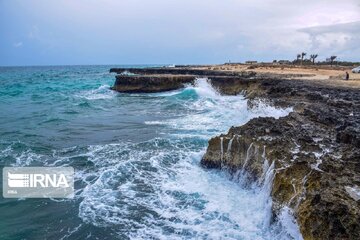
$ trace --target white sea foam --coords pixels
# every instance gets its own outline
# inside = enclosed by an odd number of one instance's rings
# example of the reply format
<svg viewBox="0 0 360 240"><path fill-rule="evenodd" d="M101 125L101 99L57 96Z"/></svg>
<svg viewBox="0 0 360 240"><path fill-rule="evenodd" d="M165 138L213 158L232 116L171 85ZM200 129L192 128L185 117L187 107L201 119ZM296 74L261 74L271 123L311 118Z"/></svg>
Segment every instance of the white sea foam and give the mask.
<svg viewBox="0 0 360 240"><path fill-rule="evenodd" d="M183 239L186 234L189 238L232 239L272 239L275 233L280 235L279 239L288 239L291 232L279 229L270 229L271 207L270 188L273 175L273 165L268 167L262 188L255 186L246 189L234 181L230 181L228 176L225 172L215 171L207 171L200 167L198 163L205 150L193 151L181 147L182 141L167 141L156 139L149 142L137 144L96 146L91 147L90 160L99 167L96 172L84 171L77 177L84 179L93 174L98 174L97 181L89 183L82 193L76 197L82 199L79 210L79 216L86 222L101 227L126 226L126 234L135 238L161 238ZM157 146L170 144L166 152ZM170 166L167 160L177 159ZM137 216L142 221L135 221Z"/></svg>
<svg viewBox="0 0 360 240"><path fill-rule="evenodd" d="M80 92L80 93L76 95L76 96L80 98L84 98L88 100L95 100L106 99L110 99L116 96L116 93L110 89L110 86L105 84L106 85L102 85L96 89L89 90Z"/></svg>
<svg viewBox="0 0 360 240"><path fill-rule="evenodd" d="M360 199L360 187L358 186L345 186L345 189L348 194L356 201L359 201Z"/></svg>
<svg viewBox="0 0 360 240"><path fill-rule="evenodd" d="M161 124L170 126L179 130L193 131L197 133L198 136L204 136L211 137L218 133L227 131L229 127L243 125L251 119L257 117L271 116L277 118L288 115L292 110L292 108L287 108L283 109L277 108L259 100L255 108L248 109L247 100L244 96L240 95L236 96L221 96L211 85L206 79L198 79L195 86L188 86L183 92L191 90L195 92L199 98L195 101L189 102L184 102L184 107L187 108L190 114L180 118L169 119L161 121L147 121L146 124Z"/></svg>
<svg viewBox="0 0 360 240"><path fill-rule="evenodd" d="M226 131L233 125L241 125L258 116L268 116L279 117L287 115L292 109L278 109L260 102L256 108L248 109L246 99L242 96L220 96L205 79L200 79L194 87L189 86L184 89L166 94L151 94L165 105L181 94L195 94L196 98L178 100L187 113L180 117L174 117L164 120L148 121L147 124L164 125L164 128L172 130L167 138L155 138L146 142L93 145L82 148L76 147L54 151L52 159L45 164L56 166L76 164L76 185L83 186L76 191L76 200L80 202L78 215L86 223L96 226L114 228L120 236L125 236L135 239L183 239L187 238L208 239L299 239L299 233L295 231L296 224L289 214L282 216L277 224L270 224L272 202L270 197L271 185L274 174L274 165L264 160L264 175L260 184L255 183L246 189L225 172L214 170L205 170L198 164L206 148L206 139ZM103 86L93 92L84 92L81 96L90 100L108 98L108 86ZM80 224L78 228L68 230L65 236L82 229ZM232 151L229 143L227 149L222 149L223 153ZM26 161L18 164L27 164Z"/></svg>
<svg viewBox="0 0 360 240"><path fill-rule="evenodd" d="M190 112L185 117L145 122L148 124L162 124L177 130L169 139L154 139L146 142L135 144L135 143L89 146L88 158L96 167L92 170L86 169L78 172L78 179L86 183L85 189L76 195L82 200L79 209L79 215L85 222L98 226L123 226L119 232L133 238L181 239L186 238L215 239L299 239L299 233L295 231L296 223L286 214L281 215L280 222L275 226L270 225L272 201L270 197L271 185L274 174L274 164L269 165L264 159L264 173L262 187L254 183L253 187L245 188L235 181L231 181L226 172L205 170L198 165L205 150L203 146L192 146L194 141L216 135L226 130L232 125L240 125L257 116L270 116L279 117L287 115L292 109L278 109L260 102L257 108L248 110L246 99L242 96L220 96L205 79L201 79L194 88L190 86L181 91L175 91L168 94L152 94L162 98L173 97L185 91L194 91L199 96L195 101L184 101L184 105ZM95 177L95 181L86 180ZM231 144L226 151L231 151Z"/></svg>
<svg viewBox="0 0 360 240"><path fill-rule="evenodd" d="M1 150L0 151L0 158L2 159L11 158L15 160L11 163L11 166L17 167L24 166L28 166L35 162L42 163L42 162L46 162L47 156L35 152L27 147L23 151L19 151L17 150L18 146L16 146L17 144L21 145L24 143L18 142L13 142L12 144L8 145L5 149Z"/></svg>

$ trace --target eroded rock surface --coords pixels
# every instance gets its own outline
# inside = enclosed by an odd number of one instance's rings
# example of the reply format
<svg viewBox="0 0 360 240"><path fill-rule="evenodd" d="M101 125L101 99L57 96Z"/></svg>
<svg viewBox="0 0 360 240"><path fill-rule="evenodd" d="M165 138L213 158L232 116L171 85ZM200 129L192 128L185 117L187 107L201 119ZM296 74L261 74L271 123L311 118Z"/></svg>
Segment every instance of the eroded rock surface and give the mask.
<svg viewBox="0 0 360 240"><path fill-rule="evenodd" d="M164 67L160 67L158 68L114 68L110 69L110 72L114 72L120 74L126 72L142 75L189 75L201 77L202 76L242 76L247 73L243 72L233 71L225 71L206 69L199 69L184 67L174 68Z"/></svg>
<svg viewBox="0 0 360 240"><path fill-rule="evenodd" d="M259 118L253 119L243 126L231 128L228 133L211 139L207 151L202 160L203 165L210 168L228 167L232 172L243 168L250 176L250 181L260 180L264 175L264 163L266 158L269 164L274 164L275 174L271 194L274 203L273 208L275 215L284 206L292 207L304 239L360 239L360 204L357 190L360 185L360 121L360 92L356 90L327 88L320 86L315 86L299 81L278 81L266 80L248 85L249 107L256 103L255 98L270 99L275 105L284 106L294 106L294 111L287 116L278 119L272 118ZM231 149L225 153L223 149Z"/></svg>
<svg viewBox="0 0 360 240"><path fill-rule="evenodd" d="M140 93L160 92L173 90L181 88L185 86L185 84L190 84L195 81L195 77L190 75L117 75L115 83L112 89L120 92L135 93L135 92Z"/></svg>
<svg viewBox="0 0 360 240"><path fill-rule="evenodd" d="M239 72L235 73L231 72L224 72L207 70L185 69L159 68L150 68L146 69L122 69L117 71L121 73L127 72L132 74L120 74L116 76L116 80L112 89L121 92L129 92L127 93L136 92L140 93L155 92L159 92L173 90L185 87L188 84L194 84L197 78L208 78L213 85L221 92L225 94L237 94L239 90L232 87L237 83L239 84L246 80L252 79L257 75L253 72Z"/></svg>

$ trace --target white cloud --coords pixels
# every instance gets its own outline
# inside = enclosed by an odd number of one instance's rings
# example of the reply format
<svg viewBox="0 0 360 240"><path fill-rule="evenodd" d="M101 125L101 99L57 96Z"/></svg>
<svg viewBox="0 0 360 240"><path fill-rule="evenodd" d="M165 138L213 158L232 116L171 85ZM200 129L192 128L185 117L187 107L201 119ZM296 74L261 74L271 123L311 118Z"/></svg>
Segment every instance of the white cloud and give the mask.
<svg viewBox="0 0 360 240"><path fill-rule="evenodd" d="M324 26L321 26L310 28L301 29L300 32L306 33L309 37L310 41L310 45L309 49L320 54L328 56L332 55L336 55L344 59L360 60L356 59L360 54L360 21L356 22L346 23Z"/></svg>
<svg viewBox="0 0 360 240"><path fill-rule="evenodd" d="M18 48L22 47L23 46L23 42L15 42L14 44L13 42L13 47Z"/></svg>
<svg viewBox="0 0 360 240"><path fill-rule="evenodd" d="M37 25L33 25L30 30L28 34L28 37L31 39L40 39L40 34L39 27Z"/></svg>
<svg viewBox="0 0 360 240"><path fill-rule="evenodd" d="M45 48L51 46L54 59L60 56L67 59L74 59L74 52L78 58L87 60L91 58L95 61L133 63L176 62L187 63L195 61L199 63L214 62L221 62L225 60L240 61L249 59L268 60L283 58L294 59L298 52L318 53L320 59L332 54L340 55L345 59L354 60L360 56L356 43L359 39L359 26L351 27L351 23L360 21L360 9L359 0L304 0L300 1L286 0L181 0L124 0L120 1L112 0L97 1L93 0L60 0L55 4L50 1L42 0L14 1L16 13L25 19L20 27L29 29L27 47L31 44ZM20 20L14 18L13 23Z"/></svg>

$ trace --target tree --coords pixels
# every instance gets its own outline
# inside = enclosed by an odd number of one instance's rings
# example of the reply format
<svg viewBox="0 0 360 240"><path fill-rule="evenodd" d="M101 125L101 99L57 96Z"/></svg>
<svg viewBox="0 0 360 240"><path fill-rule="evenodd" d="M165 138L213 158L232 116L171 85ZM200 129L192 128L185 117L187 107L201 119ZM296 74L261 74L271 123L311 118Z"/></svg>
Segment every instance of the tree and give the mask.
<svg viewBox="0 0 360 240"><path fill-rule="evenodd" d="M297 54L297 61L299 61L301 57L301 54Z"/></svg>
<svg viewBox="0 0 360 240"><path fill-rule="evenodd" d="M330 58L331 66L332 66L334 61L337 57L338 56L331 56Z"/></svg>
<svg viewBox="0 0 360 240"><path fill-rule="evenodd" d="M315 60L318 56L318 54L313 54L311 55L310 56L310 60L312 60L313 64L315 64Z"/></svg>
<svg viewBox="0 0 360 240"><path fill-rule="evenodd" d="M303 51L301 54L301 65L303 62L304 58L306 55L305 51L304 53Z"/></svg>
<svg viewBox="0 0 360 240"><path fill-rule="evenodd" d="M304 53L303 51L301 54L301 58L302 62L303 60L306 55L305 51Z"/></svg>

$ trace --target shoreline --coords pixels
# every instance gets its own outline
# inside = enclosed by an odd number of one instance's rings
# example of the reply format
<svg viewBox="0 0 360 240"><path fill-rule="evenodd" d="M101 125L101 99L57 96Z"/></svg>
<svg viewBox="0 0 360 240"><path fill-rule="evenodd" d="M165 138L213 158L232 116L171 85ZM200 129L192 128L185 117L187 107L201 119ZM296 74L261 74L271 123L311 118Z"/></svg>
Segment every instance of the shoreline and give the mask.
<svg viewBox="0 0 360 240"><path fill-rule="evenodd" d="M234 171L245 170L252 181L257 181L265 175L263 167L265 159L274 165L274 179L272 185L273 212L275 219L282 207L291 207L304 239L348 238L355 239L360 237L360 208L359 204L360 196L360 136L360 75L350 74L350 81L341 80L341 73L346 69L325 69L326 67L298 67L295 71L286 66L262 66L250 65L244 67L244 65L231 65L164 68L151 68L139 70L131 69L111 69L118 74L124 71L136 73L141 75L117 75L113 90L124 92L156 92L173 90L184 87L185 84L193 84L196 77L206 77L221 94L228 95L245 94L249 106L256 104L256 99L263 99L278 107L291 107L295 110L287 116L278 119L272 118L256 118L241 127L231 127L228 133L210 139L208 149L201 162L204 167L213 168L225 167ZM230 149L224 156L222 149Z"/></svg>

